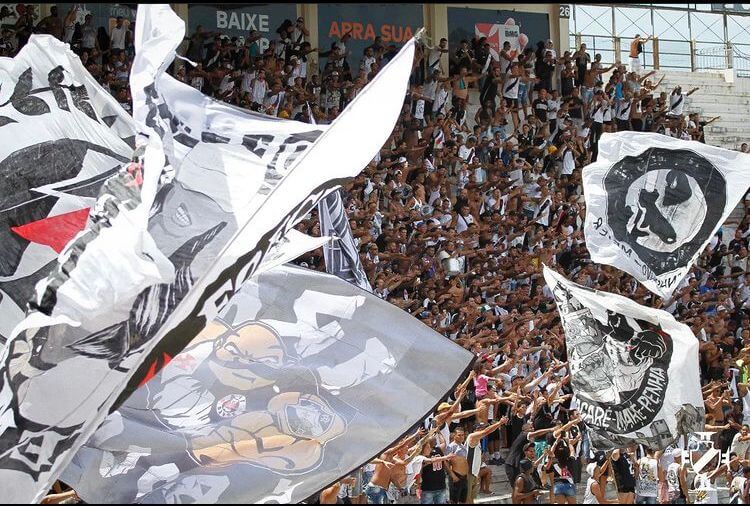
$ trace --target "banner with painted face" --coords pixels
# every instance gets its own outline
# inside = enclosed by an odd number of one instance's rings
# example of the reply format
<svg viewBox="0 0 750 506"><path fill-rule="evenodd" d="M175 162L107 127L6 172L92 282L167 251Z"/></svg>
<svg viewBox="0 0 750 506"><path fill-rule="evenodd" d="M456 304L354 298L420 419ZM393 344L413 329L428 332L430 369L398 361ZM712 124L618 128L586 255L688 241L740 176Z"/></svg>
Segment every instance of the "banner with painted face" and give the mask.
<svg viewBox="0 0 750 506"><path fill-rule="evenodd" d="M609 450L639 443L655 449L664 449L679 437L703 429L705 414L700 382L698 342L687 325L679 323L667 312L642 306L622 296L590 289L571 282L545 265L544 277L555 299L565 333L572 388L574 392L577 409L589 429L592 446L598 450Z"/></svg>
<svg viewBox="0 0 750 506"><path fill-rule="evenodd" d="M472 363L472 354L446 339L400 309L332 275L284 265L251 279L231 300L224 311L153 379L143 386L106 420L73 460L62 477L87 502L156 503L297 503L353 471L412 427L440 401Z"/></svg>
<svg viewBox="0 0 750 506"><path fill-rule="evenodd" d="M594 262L611 265L633 276L654 293L664 298L670 297L713 236L737 205L750 185L749 155L692 141L685 141L656 133L621 132L614 134L604 134L600 140L598 160L583 169L583 180L587 211L584 230L587 247Z"/></svg>
<svg viewBox="0 0 750 506"><path fill-rule="evenodd" d="M330 126L322 127L253 114L213 100L165 74L185 33L184 23L165 5L140 5L136 26L136 55L130 79L138 137L139 160L113 176L100 194L95 216L37 290L32 312L19 324L0 358L0 477L7 501L31 503L44 495L80 445L86 441L109 411L156 373L212 321L238 288L258 270L275 244L326 195L362 170L388 138L398 117L406 92L415 45L412 39ZM346 146L348 156L341 156L341 146Z"/></svg>
<svg viewBox="0 0 750 506"><path fill-rule="evenodd" d="M34 36L15 58L0 58L0 131L3 141L0 145L0 348L4 346L14 327L24 318L27 304L33 297L35 284L46 276L67 244L83 229L104 181L115 174L121 166L129 161L133 150L135 127L132 119L84 68L79 59L67 46L52 36Z"/></svg>

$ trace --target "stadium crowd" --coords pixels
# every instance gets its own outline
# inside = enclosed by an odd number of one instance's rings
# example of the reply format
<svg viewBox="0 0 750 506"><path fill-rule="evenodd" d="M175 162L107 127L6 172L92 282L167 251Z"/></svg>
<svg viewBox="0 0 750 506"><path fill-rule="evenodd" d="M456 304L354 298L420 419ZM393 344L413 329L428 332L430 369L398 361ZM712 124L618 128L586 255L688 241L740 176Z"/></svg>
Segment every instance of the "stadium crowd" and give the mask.
<svg viewBox="0 0 750 506"><path fill-rule="evenodd" d="M560 54L549 40L515 51L507 42L494 59L487 39L461 40L449 51L447 40L419 42L408 94L398 123L381 153L342 191L363 264L376 295L396 305L477 355L477 365L418 431L395 444L354 475L323 490L318 499L322 503L387 503L416 492L422 503L471 502L480 494L491 494L492 472L505 472L515 503L574 503L581 489L586 503L606 503L606 489L616 490L619 503L718 502L717 486L725 481L735 501L750 502L750 384L750 273L748 269L750 225L747 212L733 234L717 234L671 300L663 302L622 271L590 262L583 236L584 201L580 170L597 157L601 133L627 130L648 131L704 143L704 127L714 121L687 112L686 98L697 90L664 90L640 67L639 56L650 38L637 36L631 43L630 65L605 65L584 46ZM711 463L688 481L687 460L677 446L655 453L635 446L607 453L591 451L590 439L575 408L566 361L565 339L554 301L542 278L542 263L552 267L581 285L623 295L647 306L663 308L690 326L699 338L707 423L716 447L731 452L729 459ZM303 18L283 22L266 48L258 31L243 38L198 29L186 38L183 57L196 65L178 62L172 70L175 77L213 97L241 107L284 118L329 124L399 50L377 38L361 55L350 55L345 34L329 48L312 48ZM93 26L90 14L81 25L73 9L34 21L32 6L26 6L14 25L1 25L0 56L13 56L33 33L49 33L71 44L88 71L130 112L128 79L134 53L132 30L120 17L111 30ZM324 271L322 249L303 256L297 263ZM305 233L320 235L315 212L297 227ZM75 492L57 489L44 502L75 501Z"/></svg>

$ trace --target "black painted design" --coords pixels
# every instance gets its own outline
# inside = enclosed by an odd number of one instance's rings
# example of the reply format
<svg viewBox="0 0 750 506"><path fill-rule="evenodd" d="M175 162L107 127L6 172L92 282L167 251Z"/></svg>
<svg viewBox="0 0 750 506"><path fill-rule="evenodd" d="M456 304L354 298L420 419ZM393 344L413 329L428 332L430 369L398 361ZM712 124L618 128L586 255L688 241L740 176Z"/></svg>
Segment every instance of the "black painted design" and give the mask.
<svg viewBox="0 0 750 506"><path fill-rule="evenodd" d="M703 156L693 151L682 149L649 148L638 156L627 156L613 165L606 174L603 182L607 197L607 222L615 239L631 248L641 261L656 275L662 275L689 264L693 257L709 239L724 213L726 202L726 181L721 171ZM644 181L655 171L662 171L665 175L657 175L657 186L646 189ZM698 212L684 212L685 206L691 206ZM698 188L701 192L697 195L692 187Z"/></svg>

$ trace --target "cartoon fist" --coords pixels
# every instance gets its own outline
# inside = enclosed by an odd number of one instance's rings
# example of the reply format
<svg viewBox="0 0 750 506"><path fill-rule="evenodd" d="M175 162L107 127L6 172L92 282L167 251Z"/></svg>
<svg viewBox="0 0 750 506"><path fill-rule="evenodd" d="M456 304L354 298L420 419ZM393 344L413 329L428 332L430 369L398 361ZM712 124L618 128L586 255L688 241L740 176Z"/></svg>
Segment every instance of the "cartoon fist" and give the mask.
<svg viewBox="0 0 750 506"><path fill-rule="evenodd" d="M649 358L657 360L664 356L667 351L667 345L665 341L665 337L660 333L650 330L645 330L634 335L630 342L630 354L635 363L639 364Z"/></svg>

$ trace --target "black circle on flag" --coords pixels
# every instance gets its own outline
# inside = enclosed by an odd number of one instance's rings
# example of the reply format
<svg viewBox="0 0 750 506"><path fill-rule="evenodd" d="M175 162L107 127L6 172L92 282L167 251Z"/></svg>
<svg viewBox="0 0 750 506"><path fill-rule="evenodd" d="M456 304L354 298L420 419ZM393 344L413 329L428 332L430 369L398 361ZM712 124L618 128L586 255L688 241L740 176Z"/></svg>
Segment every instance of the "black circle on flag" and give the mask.
<svg viewBox="0 0 750 506"><path fill-rule="evenodd" d="M726 201L726 180L716 166L703 156L691 150L681 149L650 148L636 156L627 156L610 167L604 179L604 186L607 196L607 219L615 240L628 245L643 263L657 275L664 274L689 263L692 258L710 238L714 229L719 223L724 212Z"/></svg>

